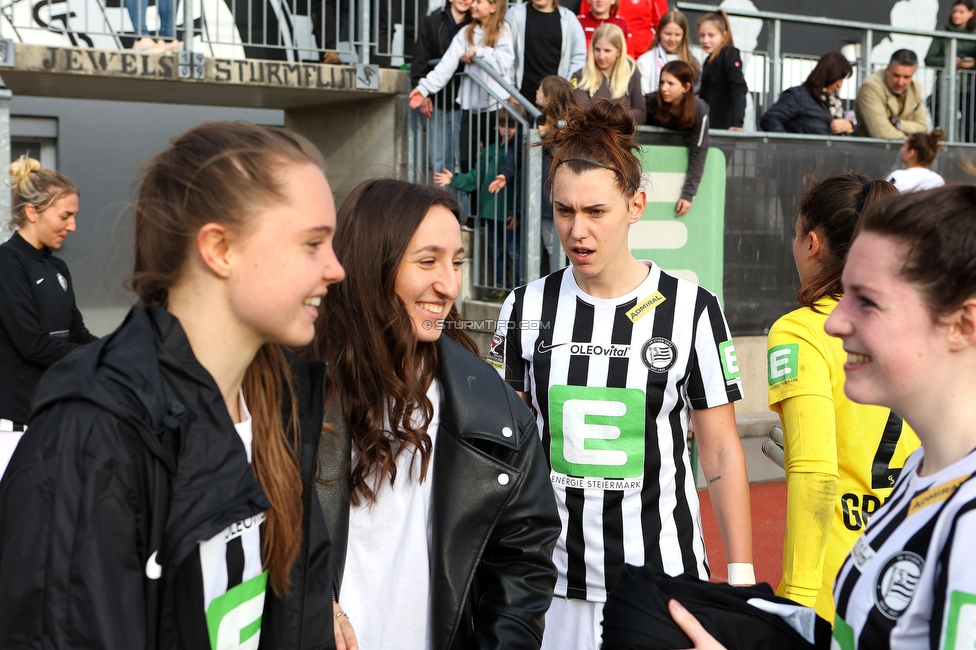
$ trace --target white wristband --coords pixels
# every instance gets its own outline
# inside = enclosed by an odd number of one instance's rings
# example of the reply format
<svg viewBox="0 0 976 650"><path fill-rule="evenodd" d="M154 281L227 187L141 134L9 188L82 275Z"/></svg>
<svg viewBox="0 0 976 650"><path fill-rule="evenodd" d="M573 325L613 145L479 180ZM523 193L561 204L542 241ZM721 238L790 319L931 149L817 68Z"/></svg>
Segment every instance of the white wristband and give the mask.
<svg viewBox="0 0 976 650"><path fill-rule="evenodd" d="M730 563L727 565L728 573L728 583L732 585L755 585L756 582L754 570L754 565L751 563Z"/></svg>

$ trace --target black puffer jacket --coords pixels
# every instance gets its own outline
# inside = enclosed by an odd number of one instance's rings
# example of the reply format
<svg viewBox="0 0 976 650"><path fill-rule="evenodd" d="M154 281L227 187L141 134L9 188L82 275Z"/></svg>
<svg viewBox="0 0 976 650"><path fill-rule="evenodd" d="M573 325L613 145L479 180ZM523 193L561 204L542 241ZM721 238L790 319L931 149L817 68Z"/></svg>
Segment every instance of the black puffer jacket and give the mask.
<svg viewBox="0 0 976 650"><path fill-rule="evenodd" d="M432 650L502 649L506 650L539 649L546 615L553 594L557 573L550 557L561 527L535 419L522 401L483 360L473 356L445 334L438 341L439 378L444 394L431 471L432 488L430 553L431 643ZM320 454L320 477L329 482L316 485L333 541L334 572L340 603L349 521L349 476L350 440L339 407L331 407L325 418L341 435L324 437Z"/></svg>
<svg viewBox="0 0 976 650"><path fill-rule="evenodd" d="M231 524L271 507L253 473L220 392L209 373L197 362L178 320L160 307L133 309L118 330L101 341L70 355L51 368L39 385L29 429L21 441L0 484L0 646L5 648L195 649L209 647L203 609L202 584L179 588L197 556L198 541L210 539ZM267 589L260 638L261 648L334 649L328 538L310 481L321 428L323 366L293 362L297 397L301 406L304 524L302 548L292 574L292 597L282 601Z"/></svg>
<svg viewBox="0 0 976 650"><path fill-rule="evenodd" d="M769 132L780 132L830 135L830 124L833 118L826 107L819 101L813 97L807 88L801 85L785 90L775 104L766 111L760 121L761 130Z"/></svg>

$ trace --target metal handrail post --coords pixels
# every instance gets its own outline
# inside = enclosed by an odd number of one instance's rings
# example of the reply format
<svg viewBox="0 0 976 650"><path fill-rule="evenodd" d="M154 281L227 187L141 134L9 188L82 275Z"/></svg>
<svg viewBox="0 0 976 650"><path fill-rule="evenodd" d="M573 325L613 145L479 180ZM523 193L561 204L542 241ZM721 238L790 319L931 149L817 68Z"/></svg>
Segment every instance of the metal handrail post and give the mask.
<svg viewBox="0 0 976 650"><path fill-rule="evenodd" d="M864 32L862 43L862 50L860 59L861 77L859 81L859 85L863 83L872 72L871 65L871 58L873 47L873 30L869 29Z"/></svg>
<svg viewBox="0 0 976 650"><path fill-rule="evenodd" d="M521 249L522 273L523 282L527 283L539 278L541 274L541 206L543 190L542 183L542 147L535 146L541 139L537 128L527 130L525 141L529 146L526 156L522 197L522 220L523 220Z"/></svg>
<svg viewBox="0 0 976 650"><path fill-rule="evenodd" d="M782 75L783 69L782 60L781 37L781 29L782 25L781 20L777 19L773 21L773 35L770 53L772 71L769 90L772 102L776 102L779 98L782 90Z"/></svg>
<svg viewBox="0 0 976 650"><path fill-rule="evenodd" d="M528 100L492 67L483 60L480 55L476 54L471 61L495 81L507 92L520 103L530 117L537 120L542 114L534 104ZM473 76L472 80L477 80Z"/></svg>
<svg viewBox="0 0 976 650"><path fill-rule="evenodd" d="M0 160L10 161L11 131L10 106L12 95L12 91L7 88L3 80L0 78ZM0 191L0 214L8 215L11 214L11 191ZM4 239L8 236L10 231L8 230Z"/></svg>
<svg viewBox="0 0 976 650"><path fill-rule="evenodd" d="M183 46L183 51L188 52L193 52L193 22L191 0L183 0L183 19L184 23Z"/></svg>
<svg viewBox="0 0 976 650"><path fill-rule="evenodd" d="M947 141L951 142L955 141L955 137L957 120L957 111L958 101L956 96L957 92L956 73L957 42L955 38L950 38L946 55L945 64L946 88L946 96L943 100L943 105L948 105L944 114L947 118L944 123L943 127L946 133Z"/></svg>
<svg viewBox="0 0 976 650"><path fill-rule="evenodd" d="M360 28L361 40L360 63L368 65L370 56L369 52L371 44L371 6L372 0L359 0L360 12Z"/></svg>

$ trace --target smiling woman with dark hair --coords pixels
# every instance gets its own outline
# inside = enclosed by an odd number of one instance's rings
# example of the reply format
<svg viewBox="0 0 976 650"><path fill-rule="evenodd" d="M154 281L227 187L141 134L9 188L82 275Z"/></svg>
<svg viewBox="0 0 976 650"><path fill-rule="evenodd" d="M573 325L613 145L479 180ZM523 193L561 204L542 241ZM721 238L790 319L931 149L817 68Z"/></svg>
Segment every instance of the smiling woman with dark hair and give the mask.
<svg viewBox="0 0 976 650"><path fill-rule="evenodd" d="M560 525L533 416L512 390L477 356L456 310L464 254L458 205L443 191L395 180L373 180L354 188L339 211L336 251L350 278L327 296L311 354L330 363L325 421L333 433L324 435L320 457L319 496L333 542L334 592L355 628L362 650L399 649L538 648L556 577L550 556Z"/></svg>
<svg viewBox="0 0 976 650"><path fill-rule="evenodd" d="M845 111L837 94L844 80L852 75L853 67L841 53L831 52L822 56L814 69L803 84L786 90L777 101L761 118L760 125L764 131L832 135L851 135L854 131L854 125L845 115Z"/></svg>

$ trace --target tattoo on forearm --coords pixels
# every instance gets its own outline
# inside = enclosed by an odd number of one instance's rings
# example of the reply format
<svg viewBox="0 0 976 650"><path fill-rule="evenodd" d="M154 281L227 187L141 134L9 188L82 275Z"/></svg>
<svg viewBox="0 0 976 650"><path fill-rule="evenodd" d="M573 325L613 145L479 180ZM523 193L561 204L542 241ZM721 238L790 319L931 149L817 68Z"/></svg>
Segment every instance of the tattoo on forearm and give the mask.
<svg viewBox="0 0 976 650"><path fill-rule="evenodd" d="M718 481L722 478L721 475L719 475L709 480L709 484L712 484Z"/></svg>

